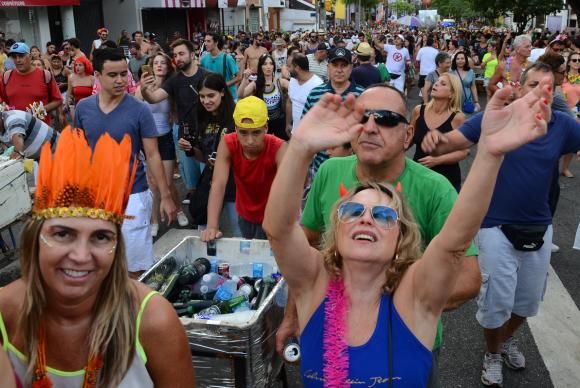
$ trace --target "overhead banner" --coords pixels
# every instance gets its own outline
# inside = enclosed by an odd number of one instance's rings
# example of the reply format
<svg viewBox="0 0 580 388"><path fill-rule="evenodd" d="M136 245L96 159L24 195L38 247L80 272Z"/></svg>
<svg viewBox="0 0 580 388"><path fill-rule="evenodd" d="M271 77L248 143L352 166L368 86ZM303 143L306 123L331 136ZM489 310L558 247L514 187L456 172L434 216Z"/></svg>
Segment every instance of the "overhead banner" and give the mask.
<svg viewBox="0 0 580 388"><path fill-rule="evenodd" d="M51 6L76 6L80 5L80 0L0 0L0 7L28 7Z"/></svg>
<svg viewBox="0 0 580 388"><path fill-rule="evenodd" d="M335 14L335 19L345 20L346 18L346 10L345 3L341 0L336 0L336 2L334 6Z"/></svg>

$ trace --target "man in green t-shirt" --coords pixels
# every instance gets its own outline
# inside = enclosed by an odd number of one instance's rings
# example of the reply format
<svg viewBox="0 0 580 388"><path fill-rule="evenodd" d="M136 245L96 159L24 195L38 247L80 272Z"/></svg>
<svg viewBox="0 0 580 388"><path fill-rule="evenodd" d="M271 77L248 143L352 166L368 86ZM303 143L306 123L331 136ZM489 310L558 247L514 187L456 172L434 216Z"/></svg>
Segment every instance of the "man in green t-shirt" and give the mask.
<svg viewBox="0 0 580 388"><path fill-rule="evenodd" d="M368 120L373 120L373 125L366 125L358 137L351 144L356 155L330 159L322 164L313 182L302 217L303 229L311 245L317 246L330 220L329 214L334 204L341 196L360 182L375 181L391 183L403 193L415 217L421 231L424 248L439 233L452 208L458 193L445 177L406 158L404 152L412 141L414 129L409 125L391 127L379 125L382 120L406 120L407 106L404 95L389 85L380 85L368 89L357 99L368 110L374 112ZM477 252L473 244L466 253L461 272L445 310L454 309L478 295L481 282L481 276L476 257ZM296 310L293 299L289 297L285 318L277 333L277 349L281 349L287 337L291 335L298 335ZM433 350L434 354L433 370L430 378L429 387L439 387L437 359L442 337L442 327L440 322Z"/></svg>

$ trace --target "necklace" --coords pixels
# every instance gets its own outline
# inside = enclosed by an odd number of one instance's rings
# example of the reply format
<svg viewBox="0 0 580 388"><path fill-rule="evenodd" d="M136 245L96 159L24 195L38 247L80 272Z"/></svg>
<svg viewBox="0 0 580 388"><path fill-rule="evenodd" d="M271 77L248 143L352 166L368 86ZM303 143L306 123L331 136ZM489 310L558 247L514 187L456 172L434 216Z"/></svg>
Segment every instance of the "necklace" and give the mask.
<svg viewBox="0 0 580 388"><path fill-rule="evenodd" d="M37 348L37 356L34 379L32 383L32 388L52 388L53 385L47 373L45 347L45 332L44 325L40 323L39 330L39 336ZM85 368L85 374L82 388L95 388L97 384L99 373L103 365L102 355L95 355L90 358L86 367Z"/></svg>
<svg viewBox="0 0 580 388"><path fill-rule="evenodd" d="M570 84L573 84L580 83L580 73L576 74L568 74L568 77L567 77Z"/></svg>

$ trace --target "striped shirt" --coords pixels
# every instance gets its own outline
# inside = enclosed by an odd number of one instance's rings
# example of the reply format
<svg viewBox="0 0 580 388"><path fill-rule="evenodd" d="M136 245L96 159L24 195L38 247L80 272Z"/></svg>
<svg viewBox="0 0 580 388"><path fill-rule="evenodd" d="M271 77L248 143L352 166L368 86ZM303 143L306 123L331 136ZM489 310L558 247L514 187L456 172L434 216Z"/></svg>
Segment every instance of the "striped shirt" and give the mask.
<svg viewBox="0 0 580 388"><path fill-rule="evenodd" d="M320 62L316 59L315 54L308 54L307 57L309 64L309 71L320 77L324 82L328 82L328 70L327 68L328 62L326 59Z"/></svg>
<svg viewBox="0 0 580 388"><path fill-rule="evenodd" d="M316 104L325 93L336 94L330 82L327 82L312 89L307 98L302 115L303 116ZM315 156L310 168L310 173L312 180L321 164L329 158L328 154L324 151L321 151ZM340 95L344 100L349 93L353 93L357 97L365 90L362 86L358 85L351 81L350 80L349 87Z"/></svg>
<svg viewBox="0 0 580 388"><path fill-rule="evenodd" d="M53 149L53 151L60 134L44 122L35 118L28 112L17 110L9 110L1 113L4 131L0 136L0 141L8 144L12 144L12 137L16 134L20 134L24 136L24 148L23 152L25 157L30 159L39 160L42 145L49 141Z"/></svg>

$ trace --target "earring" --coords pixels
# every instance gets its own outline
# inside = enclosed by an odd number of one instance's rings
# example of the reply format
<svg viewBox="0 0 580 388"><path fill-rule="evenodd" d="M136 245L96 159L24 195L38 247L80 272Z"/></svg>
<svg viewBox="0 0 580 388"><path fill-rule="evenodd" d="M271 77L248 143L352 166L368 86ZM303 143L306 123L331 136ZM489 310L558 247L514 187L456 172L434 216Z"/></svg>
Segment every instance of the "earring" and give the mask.
<svg viewBox="0 0 580 388"><path fill-rule="evenodd" d="M115 244L108 253L109 254L113 254L116 248L116 244Z"/></svg>

